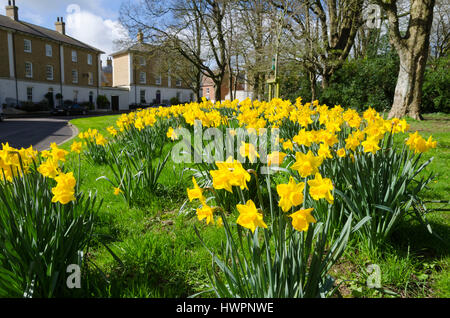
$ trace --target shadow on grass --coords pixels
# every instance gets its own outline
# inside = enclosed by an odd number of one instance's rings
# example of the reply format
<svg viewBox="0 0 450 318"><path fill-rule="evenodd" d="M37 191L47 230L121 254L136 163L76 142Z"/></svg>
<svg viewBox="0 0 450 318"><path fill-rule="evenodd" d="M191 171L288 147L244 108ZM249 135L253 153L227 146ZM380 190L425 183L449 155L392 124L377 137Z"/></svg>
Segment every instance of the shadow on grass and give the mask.
<svg viewBox="0 0 450 318"><path fill-rule="evenodd" d="M150 298L185 298L195 293L192 287L186 283L186 279L176 273L149 268L137 268L133 266L122 268L113 268L109 274L102 273L94 267L92 265L88 270L84 280L84 297L120 298L127 297Z"/></svg>
<svg viewBox="0 0 450 318"><path fill-rule="evenodd" d="M406 220L400 224L396 230L392 234L390 242L393 248L405 253L409 250L413 254L424 258L424 260L429 260L446 257L450 255L450 244L448 243L450 238L450 226L434 221L430 220L429 223L433 232L438 235L441 239L429 233L425 226L419 223L418 221L412 219L410 220Z"/></svg>

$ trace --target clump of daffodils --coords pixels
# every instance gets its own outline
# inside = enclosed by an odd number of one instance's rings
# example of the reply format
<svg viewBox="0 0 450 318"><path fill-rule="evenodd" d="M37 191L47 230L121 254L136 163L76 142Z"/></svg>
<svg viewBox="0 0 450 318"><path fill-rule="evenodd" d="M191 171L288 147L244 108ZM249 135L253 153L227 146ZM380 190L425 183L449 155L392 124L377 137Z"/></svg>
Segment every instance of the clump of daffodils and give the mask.
<svg viewBox="0 0 450 318"><path fill-rule="evenodd" d="M6 180L10 182L12 181L14 177L21 176L24 174L28 173L33 162L37 158L38 152L31 147L24 149L25 148L17 149L11 146L7 143L1 145L0 154L0 180Z"/></svg>

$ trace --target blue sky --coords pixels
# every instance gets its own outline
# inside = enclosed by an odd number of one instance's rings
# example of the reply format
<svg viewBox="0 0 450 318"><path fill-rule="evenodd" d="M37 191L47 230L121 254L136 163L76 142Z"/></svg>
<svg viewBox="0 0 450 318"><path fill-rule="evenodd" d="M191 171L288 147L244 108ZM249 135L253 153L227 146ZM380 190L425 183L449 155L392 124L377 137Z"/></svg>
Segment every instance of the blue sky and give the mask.
<svg viewBox="0 0 450 318"><path fill-rule="evenodd" d="M19 8L19 19L31 23L46 27L53 30L57 17L63 17L66 24L66 33L70 36L104 51L103 60L110 54L119 48L113 42L122 38L126 38L128 34L118 21L120 7L123 0L16 0L16 4ZM9 1L5 0L0 0L0 14L5 15L5 7Z"/></svg>

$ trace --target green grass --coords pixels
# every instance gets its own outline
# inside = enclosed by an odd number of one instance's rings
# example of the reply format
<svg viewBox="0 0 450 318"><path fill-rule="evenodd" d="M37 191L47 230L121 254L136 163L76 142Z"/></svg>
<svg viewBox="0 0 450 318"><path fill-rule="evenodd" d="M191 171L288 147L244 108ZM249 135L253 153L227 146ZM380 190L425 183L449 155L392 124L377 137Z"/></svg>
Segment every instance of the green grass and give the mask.
<svg viewBox="0 0 450 318"><path fill-rule="evenodd" d="M207 271L211 265L211 257L200 243L194 232L194 224L199 228L206 242L213 247L218 247L224 238L222 230L199 223L195 217L180 215L179 211L186 199L186 188L191 187L190 175L182 172L185 167L168 162L161 176L162 186L141 206L130 208L120 196L114 196L111 185L105 180L96 181L99 176L111 176L108 166L90 165L83 161L81 171L82 191L97 191L104 201L97 219L96 236L87 255L89 266L85 276L84 297L185 297L208 289ZM341 283L339 289L341 297L450 297L449 252L449 211L432 211L426 215L433 230L443 241L429 234L425 228L412 217L406 218L395 232L388 246L380 252L368 251L355 239L351 240L344 257L332 269L332 273ZM424 194L426 201L449 200L450 173L448 167L450 152L450 116L442 114L425 115L425 121L407 120L411 125L411 132L418 130L425 138L431 134L438 142L438 147L423 155L422 161L435 158L426 170L436 172L436 180ZM107 137L106 127L113 125L118 115L76 119L71 122L81 131L94 127ZM370 264L380 265L382 288L378 290L368 288L366 283L368 275L366 267ZM448 204L431 203L426 206L432 209L449 209ZM401 144L408 134L396 135L396 143ZM101 242L105 243L117 257L113 256ZM202 297L213 297L213 293L204 293ZM68 150L71 141L62 146ZM74 164L78 161L74 157L70 164Z"/></svg>
<svg viewBox="0 0 450 318"><path fill-rule="evenodd" d="M183 166L174 164L169 161L160 178L161 186L146 202L144 206L129 208L121 196L114 196L111 184L105 180L96 180L102 176L113 177L107 165L91 165L82 159L81 174L81 191L99 193L103 201L97 220L96 235L87 256L89 260L84 289L86 297L186 297L206 290L208 281L207 271L211 263L210 255L201 245L195 234L193 225L199 226L208 243L218 246L222 240L223 232L216 228L204 226L191 216L178 215L180 208L186 199L186 188L191 187L191 177L183 174ZM104 116L78 119L71 121L81 132L94 127L107 136L106 127L113 125L118 116ZM70 164L74 165L72 170L76 171L77 156L71 155ZM117 257L112 256L103 243L107 245ZM73 140L61 147L68 149Z"/></svg>

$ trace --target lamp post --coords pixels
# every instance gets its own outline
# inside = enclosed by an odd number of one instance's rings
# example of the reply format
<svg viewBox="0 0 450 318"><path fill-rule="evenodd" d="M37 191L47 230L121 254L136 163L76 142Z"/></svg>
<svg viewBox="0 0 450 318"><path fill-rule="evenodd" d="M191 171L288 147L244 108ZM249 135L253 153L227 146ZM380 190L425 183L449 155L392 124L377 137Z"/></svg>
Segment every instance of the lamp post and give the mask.
<svg viewBox="0 0 450 318"><path fill-rule="evenodd" d="M280 94L280 87L278 75L278 66L279 48L281 36L282 28L283 27L282 18L283 15L278 12L276 16L280 15L277 20L276 37L275 51L275 55L272 59L272 63L271 72L273 72L273 78L269 78L266 82L268 84L269 88L269 102L272 98L272 93L274 90L274 98L279 98Z"/></svg>

